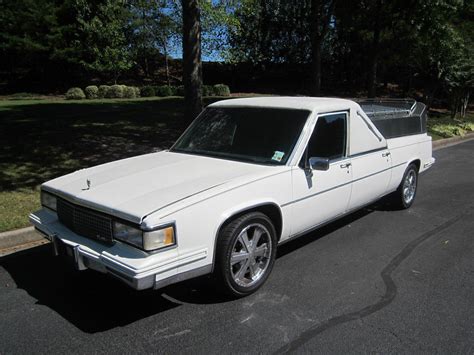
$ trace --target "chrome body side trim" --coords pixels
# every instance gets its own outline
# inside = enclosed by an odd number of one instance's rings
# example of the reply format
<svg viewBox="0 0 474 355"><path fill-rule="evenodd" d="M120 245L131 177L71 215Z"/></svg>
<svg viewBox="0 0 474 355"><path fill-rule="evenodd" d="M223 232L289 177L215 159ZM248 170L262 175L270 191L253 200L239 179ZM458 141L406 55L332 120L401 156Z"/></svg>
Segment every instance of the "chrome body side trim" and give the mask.
<svg viewBox="0 0 474 355"><path fill-rule="evenodd" d="M281 205L281 207L285 207L292 204L302 201L333 190L356 182L381 173L403 165L408 163L404 162L393 166L379 171L365 176L351 181L343 184L338 185L333 187L304 197L299 199L287 202Z"/></svg>

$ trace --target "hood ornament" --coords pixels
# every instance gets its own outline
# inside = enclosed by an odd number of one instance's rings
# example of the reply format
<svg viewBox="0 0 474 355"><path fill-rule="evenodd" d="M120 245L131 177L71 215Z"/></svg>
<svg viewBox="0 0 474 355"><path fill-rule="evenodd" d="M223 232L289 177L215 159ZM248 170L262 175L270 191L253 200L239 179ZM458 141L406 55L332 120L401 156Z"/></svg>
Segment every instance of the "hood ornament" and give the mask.
<svg viewBox="0 0 474 355"><path fill-rule="evenodd" d="M84 191L85 190L90 190L91 182L89 179L86 179L87 188L83 188L82 190Z"/></svg>

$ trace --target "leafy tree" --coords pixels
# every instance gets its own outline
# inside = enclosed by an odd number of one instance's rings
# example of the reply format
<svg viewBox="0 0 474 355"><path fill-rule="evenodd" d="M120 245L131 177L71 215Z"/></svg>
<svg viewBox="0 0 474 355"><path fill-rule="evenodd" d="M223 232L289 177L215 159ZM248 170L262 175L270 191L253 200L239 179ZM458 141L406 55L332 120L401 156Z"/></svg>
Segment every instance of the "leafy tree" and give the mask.
<svg viewBox="0 0 474 355"><path fill-rule="evenodd" d="M153 71L152 64L156 62L158 57L164 57L167 84L170 85L170 78L168 60L170 48L181 38L181 22L180 17L176 13L176 6L168 1L164 0L130 0L130 8L132 16L130 27L132 28L130 39L132 47L133 56L147 77L151 76Z"/></svg>
<svg viewBox="0 0 474 355"><path fill-rule="evenodd" d="M127 38L129 13L126 4L125 0L103 0L99 2L92 2L85 0L77 0L76 5L77 13L77 20L79 24L79 34L83 39L79 45L86 54L79 62L86 68L107 74L112 78L115 83L121 74L132 67L131 57Z"/></svg>
<svg viewBox="0 0 474 355"><path fill-rule="evenodd" d="M474 3L465 1L459 8L456 15L452 20L452 26L458 37L458 44L459 48L455 51L458 55L454 59L446 74L444 82L450 97L451 113L453 118L459 113L462 118L465 118L471 94L474 89Z"/></svg>
<svg viewBox="0 0 474 355"><path fill-rule="evenodd" d="M19 78L32 72L39 73L42 78L45 74L45 69L49 67L48 62L51 52L50 38L51 32L51 28L57 27L57 19L55 15L55 7L53 1L45 0L5 0L0 2L0 23L2 24L0 28L0 60L1 66L11 78Z"/></svg>
<svg viewBox="0 0 474 355"><path fill-rule="evenodd" d="M264 65L270 63L303 63L308 62L310 55L310 41L308 21L308 16L311 7L309 1L300 1L296 7L293 1L285 0L272 0L268 1L258 0L243 0L240 5L236 7L234 14L236 21L229 32L230 49L229 60L233 62L250 62L257 65Z"/></svg>

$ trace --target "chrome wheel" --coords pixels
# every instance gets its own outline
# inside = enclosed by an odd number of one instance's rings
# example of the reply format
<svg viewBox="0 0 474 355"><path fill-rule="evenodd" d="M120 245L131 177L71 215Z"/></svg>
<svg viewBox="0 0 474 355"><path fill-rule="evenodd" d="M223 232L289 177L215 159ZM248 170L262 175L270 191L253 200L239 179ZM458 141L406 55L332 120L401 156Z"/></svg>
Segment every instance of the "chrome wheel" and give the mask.
<svg viewBox="0 0 474 355"><path fill-rule="evenodd" d="M259 223L255 223L247 226L240 232L233 245L230 261L230 266L232 277L236 284L243 287L248 287L253 285L259 281L265 273L268 267L272 250L272 241L268 229L263 225Z"/></svg>
<svg viewBox="0 0 474 355"><path fill-rule="evenodd" d="M411 203L415 196L417 184L417 179L416 172L412 169L407 174L403 183L403 197L404 201L407 205Z"/></svg>

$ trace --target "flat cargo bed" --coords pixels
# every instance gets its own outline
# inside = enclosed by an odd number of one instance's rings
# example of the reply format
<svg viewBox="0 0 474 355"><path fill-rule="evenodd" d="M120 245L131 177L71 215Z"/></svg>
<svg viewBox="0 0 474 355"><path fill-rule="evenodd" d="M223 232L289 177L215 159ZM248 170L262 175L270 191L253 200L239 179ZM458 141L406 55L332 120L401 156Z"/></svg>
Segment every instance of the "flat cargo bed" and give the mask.
<svg viewBox="0 0 474 355"><path fill-rule="evenodd" d="M357 100L363 111L371 120L383 136L388 139L398 137L410 135L422 134L427 132L427 114L426 105L411 99L365 99L363 100Z"/></svg>

